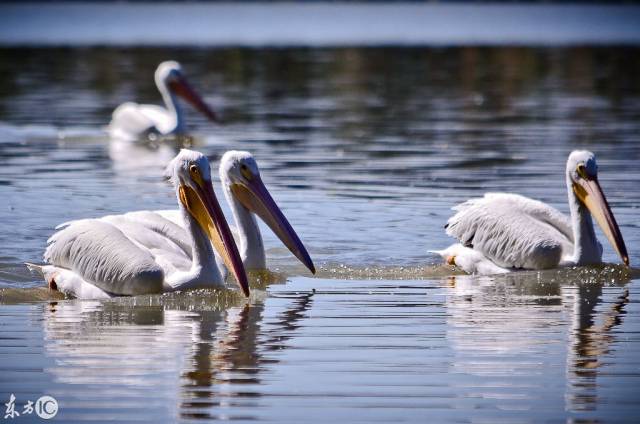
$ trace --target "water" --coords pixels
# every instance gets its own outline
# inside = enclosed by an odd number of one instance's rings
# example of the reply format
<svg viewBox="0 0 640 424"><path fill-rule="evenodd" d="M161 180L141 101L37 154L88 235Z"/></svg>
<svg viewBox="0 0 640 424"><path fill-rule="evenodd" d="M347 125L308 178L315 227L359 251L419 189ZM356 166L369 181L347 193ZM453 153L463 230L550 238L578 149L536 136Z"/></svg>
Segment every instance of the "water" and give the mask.
<svg viewBox="0 0 640 424"><path fill-rule="evenodd" d="M20 404L48 393L60 401L60 420L67 422L109 419L198 421L202 419L282 421L422 421L427 417L439 422L635 421L639 382L639 276L618 266L483 278L455 275L427 250L445 247L452 242L442 228L454 204L487 191L512 191L536 198L567 211L564 166L568 153L577 147L593 150L598 156L600 180L625 237L632 265L640 260L638 160L640 156L640 55L636 47L514 48L298 48L294 49L106 48L0 49L0 282L3 305L0 309L0 400L14 393ZM163 163L175 152L167 145L147 149L110 143L102 131L114 107L123 101L160 102L151 77L158 62L170 58L181 61L191 81L222 117L222 125L211 125L194 112L188 115L196 147L216 162L225 149L245 149L255 154L267 186L310 251L320 273L314 279L264 227L271 275L260 275L249 303L228 290L105 301L53 300L22 262L39 262L48 237L61 221L133 210L175 207L175 197L161 177ZM608 262L619 262L598 228Z"/></svg>

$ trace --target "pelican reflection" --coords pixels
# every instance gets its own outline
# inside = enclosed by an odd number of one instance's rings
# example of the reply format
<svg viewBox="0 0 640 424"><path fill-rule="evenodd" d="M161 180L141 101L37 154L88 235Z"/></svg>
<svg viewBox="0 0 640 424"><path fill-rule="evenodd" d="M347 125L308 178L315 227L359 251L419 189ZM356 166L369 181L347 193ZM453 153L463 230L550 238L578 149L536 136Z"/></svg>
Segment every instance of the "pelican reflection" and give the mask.
<svg viewBox="0 0 640 424"><path fill-rule="evenodd" d="M58 301L42 305L45 354L52 359L54 365L46 370L64 389L64 393L58 393L63 403L73 405L73 399L81 397L95 408L101 408L119 397L135 411L134 402L142 409L155 408L160 417L203 418L223 418L220 408L224 407L227 415L231 406L241 406L237 412L246 417L252 406L259 404L259 393L250 387L261 384L265 369L278 360L278 352L287 348L289 339L296 336L296 329L313 302L313 293L302 293L278 299L277 305L265 306L266 293L256 288L249 303L232 291L208 290L96 301L84 300ZM83 404L67 408L69 414L85 412ZM121 414L115 410L112 415L116 418L128 419L125 415L133 412L129 409ZM109 397L102 392L105 384L109 386ZM174 401L176 389L180 400L178 404ZM154 396L149 398L149 389L154 390Z"/></svg>
<svg viewBox="0 0 640 424"><path fill-rule="evenodd" d="M544 397L549 393L542 388L557 376L559 381L566 380L565 399L567 412L596 406L598 399L598 385L596 381L603 361L617 337L613 330L622 322L629 293L625 286L632 278L631 271L620 266L611 266L599 269L559 270L508 274L492 277L460 275L447 279L448 338L456 355L451 364L455 371L501 380L514 374L530 376L533 387L540 383L540 395ZM517 398L519 387L513 387L501 394L507 406L530 407L534 400L530 398L531 389L524 390L521 399ZM565 379L562 370L545 363L545 358L553 354L566 355ZM566 339L558 339L547 336L559 325L566 327Z"/></svg>

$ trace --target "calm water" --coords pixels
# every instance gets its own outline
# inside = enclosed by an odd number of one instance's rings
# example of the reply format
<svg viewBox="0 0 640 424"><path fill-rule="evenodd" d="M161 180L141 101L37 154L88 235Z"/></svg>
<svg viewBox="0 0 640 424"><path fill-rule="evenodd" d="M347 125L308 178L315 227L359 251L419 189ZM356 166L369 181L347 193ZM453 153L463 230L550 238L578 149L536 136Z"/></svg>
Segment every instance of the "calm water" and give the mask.
<svg viewBox="0 0 640 424"><path fill-rule="evenodd" d="M600 180L625 237L632 265L640 261L640 229L638 225L640 137L640 49L630 48L502 48L204 49L0 49L0 280L3 304L0 308L0 401L15 393L19 406L46 393L60 401L59 420L166 420L359 421L548 422L634 422L640 386L640 276L619 266L522 274L497 278L454 276L428 250L451 244L442 227L456 202L490 191L514 191L543 200L567 212L564 164L571 149L587 148L598 154ZM99 302L65 300L35 301L46 296L39 278L29 274L22 262L39 262L49 235L61 221L133 210L175 207L175 197L160 176L164 162L175 153L171 146L144 148L110 142L102 132L114 107L123 101L160 102L151 76L158 62L170 58L181 61L191 81L223 117L222 125L211 125L194 113L188 114L196 148L208 154L214 164L227 148L253 151L267 186L303 240L321 271L312 279L269 232L264 231L270 267L277 274L260 277L249 303L230 292L200 292ZM605 260L618 262L612 248L605 244Z"/></svg>

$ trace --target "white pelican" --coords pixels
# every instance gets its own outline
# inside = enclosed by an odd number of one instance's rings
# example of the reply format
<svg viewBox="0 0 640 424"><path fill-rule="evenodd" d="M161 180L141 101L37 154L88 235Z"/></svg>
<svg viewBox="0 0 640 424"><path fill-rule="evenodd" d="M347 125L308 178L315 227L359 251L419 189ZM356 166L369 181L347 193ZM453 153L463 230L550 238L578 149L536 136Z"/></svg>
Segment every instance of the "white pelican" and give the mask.
<svg viewBox="0 0 640 424"><path fill-rule="evenodd" d="M246 270L259 270L266 269L266 261L264 247L260 231L254 215L258 215L285 245L314 275L315 267L305 247L273 199L262 181L257 163L251 154L245 151L228 151L222 156L219 167L219 174L222 186L236 223L236 232L239 249Z"/></svg>
<svg viewBox="0 0 640 424"><path fill-rule="evenodd" d="M488 193L482 198L471 199L455 207L457 213L449 219L445 227L448 234L461 241L442 251L434 251L442 256L448 263L457 265L468 273L489 274L502 273L520 269L542 269L564 266L599 264L602 260L602 247L596 238L592 220L593 216L625 264L630 264L623 238L598 181L595 155L587 151L573 151L568 158L566 170L566 181L571 215L570 220L556 209L544 203L518 195L505 193Z"/></svg>
<svg viewBox="0 0 640 424"><path fill-rule="evenodd" d="M216 115L190 86L183 74L180 64L174 61L165 61L160 64L155 73L155 82L163 98L166 107L128 102L120 105L114 111L108 129L110 137L115 139L135 141L146 137L150 134L166 135L175 134L184 134L186 129L182 107L175 96L181 96L210 120L215 121Z"/></svg>
<svg viewBox="0 0 640 424"><path fill-rule="evenodd" d="M221 184L233 215L236 226L234 233L241 257L246 270L266 270L266 258L262 236L254 215L258 215L271 229L285 245L311 272L315 274L315 267L305 247L288 221L271 196L261 179L259 168L254 158L249 152L241 151L227 151L221 159L219 169ZM176 210L157 211L157 213L181 226Z"/></svg>
<svg viewBox="0 0 640 424"><path fill-rule="evenodd" d="M224 282L214 256L212 245L234 275L245 295L249 294L248 282L242 262L232 235L213 191L209 163L206 157L200 153L188 150L181 150L168 166L167 171L174 186L185 231L172 222L152 212L143 211L94 219L85 219L70 222L51 237L43 258L49 265L38 267L51 287L80 298L97 298L115 295L134 295L203 287L222 286Z"/></svg>

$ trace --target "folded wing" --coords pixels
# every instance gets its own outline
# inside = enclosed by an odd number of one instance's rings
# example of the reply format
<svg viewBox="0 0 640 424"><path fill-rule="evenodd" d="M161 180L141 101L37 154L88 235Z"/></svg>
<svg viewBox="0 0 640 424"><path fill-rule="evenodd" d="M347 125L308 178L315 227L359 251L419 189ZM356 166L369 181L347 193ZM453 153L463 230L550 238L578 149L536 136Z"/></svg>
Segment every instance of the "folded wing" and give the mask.
<svg viewBox="0 0 640 424"><path fill-rule="evenodd" d="M86 281L109 293L120 295L132 295L161 292L164 279L164 271L156 262L149 251L137 245L113 225L94 219L75 221L49 238L49 244L44 255L45 261L53 265L73 271Z"/></svg>
<svg viewBox="0 0 640 424"><path fill-rule="evenodd" d="M448 234L456 238L464 245L480 252L499 266L507 268L542 269L556 267L564 254L573 250L572 231L569 220L566 216L547 204L518 195L503 193L488 193L482 198L471 199L453 208L458 212L449 219L446 228Z"/></svg>

